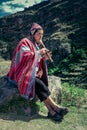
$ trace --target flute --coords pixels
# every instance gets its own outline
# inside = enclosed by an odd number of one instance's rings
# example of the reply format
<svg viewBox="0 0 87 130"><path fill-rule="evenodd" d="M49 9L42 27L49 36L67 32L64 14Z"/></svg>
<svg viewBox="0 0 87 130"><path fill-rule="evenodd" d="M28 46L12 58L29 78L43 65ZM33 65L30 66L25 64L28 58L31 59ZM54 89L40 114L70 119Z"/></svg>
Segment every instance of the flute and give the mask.
<svg viewBox="0 0 87 130"><path fill-rule="evenodd" d="M49 51L47 52L46 53L49 58L52 63L53 61L53 60L50 54L49 55ZM46 47L42 41L42 39L40 42L43 47L46 48Z"/></svg>

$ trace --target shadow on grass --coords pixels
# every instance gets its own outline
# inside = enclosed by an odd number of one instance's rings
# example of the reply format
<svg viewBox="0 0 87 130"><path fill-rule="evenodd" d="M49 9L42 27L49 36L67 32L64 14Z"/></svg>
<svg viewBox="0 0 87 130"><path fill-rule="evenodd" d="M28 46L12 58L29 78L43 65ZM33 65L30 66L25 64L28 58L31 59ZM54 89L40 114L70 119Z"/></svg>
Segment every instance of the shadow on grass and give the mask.
<svg viewBox="0 0 87 130"><path fill-rule="evenodd" d="M57 124L55 123L60 123L64 120L63 119L60 121L55 121L47 117L47 114L45 114L41 112L36 113L32 114L33 113L29 114L23 114L25 113L21 114L18 114L17 111L13 111L15 112L9 112L3 113L5 112L0 112L0 118L1 120L5 120L6 122L6 120L13 121L19 121L28 122L32 120L41 120L39 121L43 120L47 120L45 121L49 120L54 123Z"/></svg>
<svg viewBox="0 0 87 130"><path fill-rule="evenodd" d="M38 114L28 115L19 115L14 112L15 113L0 113L0 119L7 120L15 121L18 120L26 122L29 122L30 120L39 119L47 119L47 116Z"/></svg>

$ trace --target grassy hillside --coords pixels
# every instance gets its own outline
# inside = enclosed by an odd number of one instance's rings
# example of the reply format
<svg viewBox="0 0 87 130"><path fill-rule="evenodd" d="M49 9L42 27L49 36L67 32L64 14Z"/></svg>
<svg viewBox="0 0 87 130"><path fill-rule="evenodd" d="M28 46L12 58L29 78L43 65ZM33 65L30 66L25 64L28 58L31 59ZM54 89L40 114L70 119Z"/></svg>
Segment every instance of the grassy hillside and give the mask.
<svg viewBox="0 0 87 130"><path fill-rule="evenodd" d="M87 44L86 46L87 40L87 12L86 14L87 6L87 1L85 0L78 0L80 1L75 0L71 1L72 0L56 0L53 2L49 1L45 1L41 3L28 8L23 11L20 12L0 19L0 54L3 58L7 59L11 59L12 58L12 54L15 47L18 43L20 39L28 35L29 34L29 30L32 23L32 22L36 22L42 25L44 29L44 36L43 40L47 48L51 50L52 51L55 67L53 70L53 66L48 61L48 66L50 67L49 72L49 74L54 74L58 76L61 76L64 81L73 82L80 86L84 86L83 83L85 84L85 87L87 87L87 59Z"/></svg>

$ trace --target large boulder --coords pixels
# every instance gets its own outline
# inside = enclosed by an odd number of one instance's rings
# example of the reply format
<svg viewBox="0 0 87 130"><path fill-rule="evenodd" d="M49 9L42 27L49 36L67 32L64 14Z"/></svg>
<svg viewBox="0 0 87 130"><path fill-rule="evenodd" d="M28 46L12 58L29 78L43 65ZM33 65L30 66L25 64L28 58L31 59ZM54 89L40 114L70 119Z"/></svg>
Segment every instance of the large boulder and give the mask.
<svg viewBox="0 0 87 130"><path fill-rule="evenodd" d="M4 76L0 78L0 105L3 105L7 103L12 99L13 99L13 98L18 96L19 98L20 95L18 89L19 88L15 85L9 82L7 78L5 77L7 76ZM49 89L51 92L51 96L55 102L59 103L61 100L61 90L62 92L61 85L61 81L59 77L53 76L48 76L49 85Z"/></svg>

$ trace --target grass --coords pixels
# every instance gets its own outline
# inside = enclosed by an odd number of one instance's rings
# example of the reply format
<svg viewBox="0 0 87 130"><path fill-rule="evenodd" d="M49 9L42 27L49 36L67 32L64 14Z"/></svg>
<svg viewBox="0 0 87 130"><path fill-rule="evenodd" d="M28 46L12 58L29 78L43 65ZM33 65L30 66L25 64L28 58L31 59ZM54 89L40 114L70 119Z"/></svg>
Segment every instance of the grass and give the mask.
<svg viewBox="0 0 87 130"><path fill-rule="evenodd" d="M40 109L38 114L31 115L31 116L27 114L27 115L23 113L22 108L25 107L27 106L25 105L29 105L29 103L20 99L19 101L11 101L10 104L1 108L0 109L0 130L33 130L58 130L87 130L87 91L86 89L82 90L81 88L76 88L76 86L71 86L67 83L63 84L62 85L63 91L62 98L62 102L60 105L64 106L68 106L69 110L69 113L64 117L63 121L59 123L60 122L54 122L49 119L47 119L47 110L44 105L43 103L37 102L36 103L36 104ZM1 61L0 64L0 76L6 74L10 67L10 61ZM32 106L32 108L34 112L34 108Z"/></svg>
<svg viewBox="0 0 87 130"><path fill-rule="evenodd" d="M78 88L76 85L67 83L62 83L62 103L65 105L70 106L74 106L79 108L80 107L85 103L87 99L85 94L85 90L81 88Z"/></svg>
<svg viewBox="0 0 87 130"><path fill-rule="evenodd" d="M65 116L64 120L60 123L51 121L51 120L46 118L46 114L42 114L38 115L37 114L31 117L23 115L17 115L14 113L0 113L0 130L18 130L16 129L21 130L32 130L30 129L37 130L58 130L56 129L61 130L86 130L87 128L87 115L86 117L87 110L87 106L86 108L82 108L78 109L75 107L71 107L69 108L70 112Z"/></svg>

